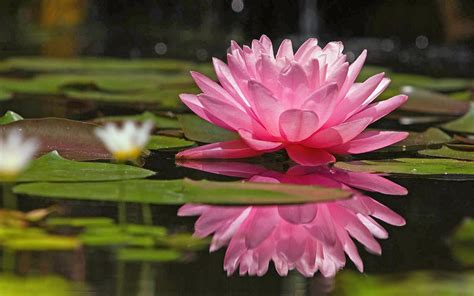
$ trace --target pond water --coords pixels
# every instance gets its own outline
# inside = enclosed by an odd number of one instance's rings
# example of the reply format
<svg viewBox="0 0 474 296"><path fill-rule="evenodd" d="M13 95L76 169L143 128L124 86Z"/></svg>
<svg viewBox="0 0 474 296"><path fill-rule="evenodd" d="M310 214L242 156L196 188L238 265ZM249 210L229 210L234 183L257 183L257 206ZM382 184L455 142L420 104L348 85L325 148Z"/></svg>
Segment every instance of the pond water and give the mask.
<svg viewBox="0 0 474 296"><path fill-rule="evenodd" d="M2 132L10 128L20 129L28 135L38 136L48 144L40 149L42 155L17 180L17 184L5 183L0 212L0 240L1 254L0 295L377 295L399 295L413 292L417 295L471 295L474 290L473 232L474 192L473 134L472 113L469 109L473 81L465 79L440 79L392 72L392 86L381 97L388 98L408 84L410 99L402 108L370 128L411 131L409 139L381 151L338 159L335 165L313 167L296 165L283 153L274 153L246 160L196 161L175 160L176 153L199 142L210 143L234 135L207 125L191 114L176 98L180 92L198 92L187 74L190 68L210 73L209 66L180 61L152 60L130 62L108 59L51 60L39 58L5 60L0 66L0 88L5 98L0 104ZM156 126L147 156L136 165L109 164L110 155L104 155L85 122L99 124L124 120L153 120ZM77 121L30 121L26 119L50 117L67 118ZM367 78L381 68L368 66L361 75ZM21 119L6 111L13 111L25 118ZM62 157L49 153L56 149Z"/></svg>

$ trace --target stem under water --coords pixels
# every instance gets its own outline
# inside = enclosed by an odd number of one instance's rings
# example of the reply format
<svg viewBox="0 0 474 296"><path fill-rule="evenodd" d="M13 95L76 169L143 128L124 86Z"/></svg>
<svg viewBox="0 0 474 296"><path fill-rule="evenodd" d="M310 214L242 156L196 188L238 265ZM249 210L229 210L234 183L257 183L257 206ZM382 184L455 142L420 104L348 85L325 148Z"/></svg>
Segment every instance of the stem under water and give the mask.
<svg viewBox="0 0 474 296"><path fill-rule="evenodd" d="M3 208L7 209L16 210L17 208L17 198L15 194L13 192L13 185L14 183L5 182L2 184L3 192Z"/></svg>
<svg viewBox="0 0 474 296"><path fill-rule="evenodd" d="M142 212L142 216L143 222L145 225L153 225L153 220L151 208L150 204L146 203L144 204L142 204L141 208Z"/></svg>

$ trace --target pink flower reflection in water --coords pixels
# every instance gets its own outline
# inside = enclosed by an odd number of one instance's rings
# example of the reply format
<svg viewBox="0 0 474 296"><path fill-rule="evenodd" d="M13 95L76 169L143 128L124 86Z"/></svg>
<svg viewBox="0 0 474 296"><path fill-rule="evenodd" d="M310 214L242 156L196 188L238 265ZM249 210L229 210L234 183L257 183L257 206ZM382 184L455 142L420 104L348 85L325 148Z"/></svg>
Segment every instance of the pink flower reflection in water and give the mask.
<svg viewBox="0 0 474 296"><path fill-rule="evenodd" d="M345 253L352 260L359 271L363 272L363 263L352 239L357 239L370 253L381 254L381 247L375 238L384 239L388 237L388 233L374 218L378 219L392 225L401 226L405 224L404 218L370 197L357 190L359 189L393 195L406 195L406 189L378 175L365 173L350 172L324 166L312 167L294 166L285 173L271 171L256 165L240 163L186 161L180 165L213 173L244 178L254 182L283 183L317 185L348 190L356 193L351 199L329 202L298 205L238 206L218 206L187 204L180 208L178 216L200 216L195 225L195 236L200 237L213 236L210 248L211 252L228 245L224 261L224 268L229 276L239 269L240 276L247 274L261 276L268 271L270 261L273 261L277 272L282 276L287 275L289 270L297 269L303 276L311 277L319 270L324 277L334 276L338 270L344 267L346 262Z"/></svg>

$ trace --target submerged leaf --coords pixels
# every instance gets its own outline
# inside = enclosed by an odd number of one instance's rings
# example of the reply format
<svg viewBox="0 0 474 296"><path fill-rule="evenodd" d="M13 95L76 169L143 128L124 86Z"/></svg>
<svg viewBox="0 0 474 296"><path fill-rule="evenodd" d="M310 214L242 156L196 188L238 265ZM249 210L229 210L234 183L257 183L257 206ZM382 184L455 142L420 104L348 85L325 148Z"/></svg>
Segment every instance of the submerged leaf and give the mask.
<svg viewBox="0 0 474 296"><path fill-rule="evenodd" d="M233 182L195 181L184 179L186 180L134 180L114 182L62 183L35 183L18 185L14 189L14 193L62 199L74 199L108 201L115 202L119 201L154 204L169 204L178 205L186 203L231 204L282 204L331 201L350 197L353 193L337 189L327 188L316 186L310 186L283 184L249 183Z"/></svg>
<svg viewBox="0 0 474 296"><path fill-rule="evenodd" d="M471 103L470 108L470 110L465 115L460 118L442 125L442 128L449 131L463 133L474 133L474 103Z"/></svg>
<svg viewBox="0 0 474 296"><path fill-rule="evenodd" d="M60 182L103 181L145 178L154 174L154 172L145 169L127 165L120 164L79 162L65 159L53 152L43 156L33 161L27 170L26 170L17 178L16 182L39 182L41 181Z"/></svg>
<svg viewBox="0 0 474 296"><path fill-rule="evenodd" d="M235 140L240 138L238 134L234 132L226 130L222 128L212 124L204 120L199 117L194 115L178 115L178 119L180 123L184 133L187 138L194 141L205 143L210 143Z"/></svg>
<svg viewBox="0 0 474 296"><path fill-rule="evenodd" d="M84 160L107 159L111 158L110 154L103 145L101 141L95 136L94 131L98 125L83 122L56 118L45 118L43 119L30 119L20 120L4 125L0 126L0 135L6 133L14 131L20 133L25 138L34 138L38 140L40 144L39 151L40 155L52 151L56 151L65 158L76 160Z"/></svg>
<svg viewBox="0 0 474 296"><path fill-rule="evenodd" d="M394 173L416 175L447 175L451 174L460 175L474 175L474 162L456 160L454 159L449 159L413 158L399 158L401 159L374 161L367 161L369 160L352 162L338 162L334 165L339 168L352 171L365 172Z"/></svg>
<svg viewBox="0 0 474 296"><path fill-rule="evenodd" d="M437 157L456 159L465 160L469 160L474 161L474 151L467 151L451 149L451 148L445 146L440 149L438 149L422 150L418 152L419 154L428 156Z"/></svg>

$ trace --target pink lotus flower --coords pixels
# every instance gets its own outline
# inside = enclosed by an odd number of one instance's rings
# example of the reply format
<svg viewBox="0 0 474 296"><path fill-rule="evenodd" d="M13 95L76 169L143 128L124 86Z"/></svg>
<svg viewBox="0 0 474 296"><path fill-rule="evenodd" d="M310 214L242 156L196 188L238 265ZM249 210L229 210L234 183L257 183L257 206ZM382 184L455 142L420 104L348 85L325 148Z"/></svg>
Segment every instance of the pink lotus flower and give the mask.
<svg viewBox="0 0 474 296"><path fill-rule="evenodd" d="M270 261L273 261L277 272L282 276L287 275L288 271L296 268L304 276L311 277L319 270L324 277L333 277L337 271L345 266L345 253L351 259L359 270L363 272L363 264L352 238L360 242L370 252L381 255L381 247L374 237L383 239L388 237L388 233L373 217L393 225L401 226L405 224L405 220L393 211L371 198L351 187L394 195L402 195L407 193L406 189L380 176L372 174L349 172L324 166L314 167L294 166L284 174L267 170L258 166L241 163L211 163L192 161L183 163L186 166L220 174L246 178L250 181L257 182L287 183L317 185L353 191L355 195L350 199L331 202L295 205L245 206L216 206L187 204L180 208L178 215L183 216L200 215L195 225L195 236L200 237L213 236L210 248L211 252L228 245L224 261L224 268L230 276L238 269L240 274L263 276L268 270Z"/></svg>
<svg viewBox="0 0 474 296"><path fill-rule="evenodd" d="M363 83L354 83L365 61L366 50L350 66L346 59L346 55L342 53L343 47L341 42L329 42L323 49L318 46L316 39L308 39L294 54L290 40L283 40L275 57L272 44L268 37L264 35L258 40L253 40L251 47L245 46L241 48L233 40L227 59L227 64L214 57L213 61L219 84L197 72L190 73L203 93L198 95L181 93L180 98L191 110L204 119L227 130L238 132L241 139L232 141L215 143L187 150L178 154L177 158L197 159L202 158L238 158L249 157L282 149L286 150L291 159L302 165L319 165L335 161L334 154L356 154L375 150L395 143L405 138L408 134L404 132L378 131L364 131L368 125L378 120L395 109L407 100L407 96L399 95L379 103L372 103L376 97L386 89L390 81L383 73L372 76Z"/></svg>

